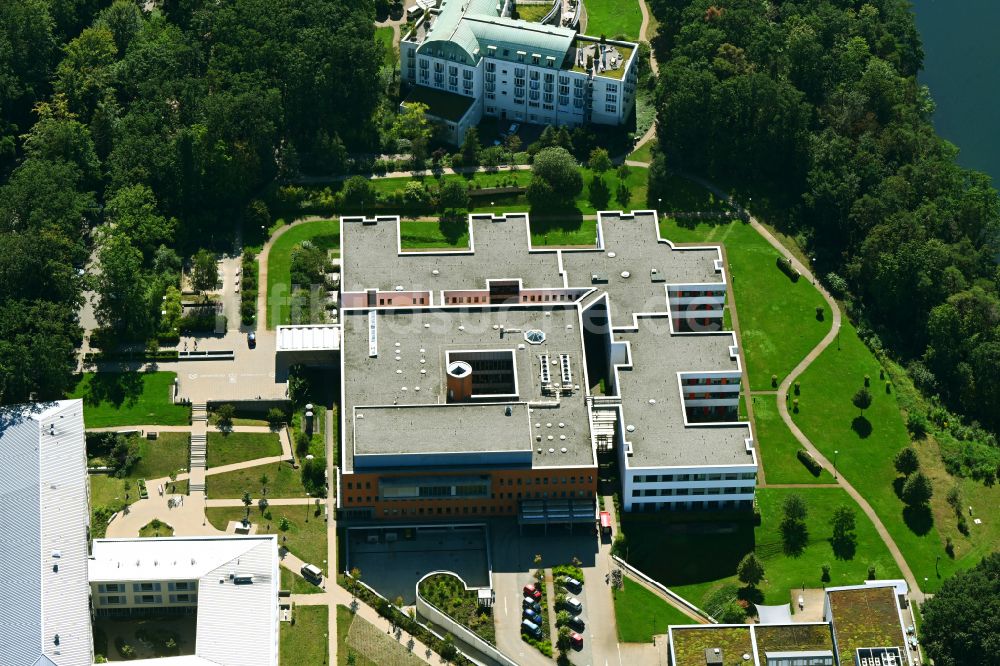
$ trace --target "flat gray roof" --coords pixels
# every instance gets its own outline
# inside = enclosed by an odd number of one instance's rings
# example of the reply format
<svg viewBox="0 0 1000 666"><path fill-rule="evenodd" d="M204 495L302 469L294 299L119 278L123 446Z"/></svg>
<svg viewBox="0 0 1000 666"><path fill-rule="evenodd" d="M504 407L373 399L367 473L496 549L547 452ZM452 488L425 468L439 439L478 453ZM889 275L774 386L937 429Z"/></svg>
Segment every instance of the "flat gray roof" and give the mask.
<svg viewBox="0 0 1000 666"><path fill-rule="evenodd" d="M595 464L587 407L584 355L578 308L570 304L563 306L494 306L477 309L388 309L376 311L378 356L369 356L369 313L361 310L343 310L344 464L346 472L354 469L354 451L377 452L448 452L532 449L532 466L582 466ZM514 355L519 396L486 404L462 403L460 419L441 421L456 407L446 407L446 353L464 350L510 350ZM552 363L567 353L574 382L581 388L559 398L542 392L539 355L547 352ZM508 427L511 421L495 403L528 403L531 431ZM370 409L363 410L365 423L355 432L355 407L388 406L423 406L431 409L383 409L368 423ZM545 341L537 345L525 343L523 332L530 329L545 331ZM552 381L559 382L560 368L551 365ZM501 339L500 325L507 331Z"/></svg>
<svg viewBox="0 0 1000 666"><path fill-rule="evenodd" d="M511 452L531 450L529 413L526 403L488 404L453 403L434 405L401 405L381 407L357 407L354 414L355 454L459 453L473 451Z"/></svg>
<svg viewBox="0 0 1000 666"><path fill-rule="evenodd" d="M734 342L731 333L705 334L670 334L667 318L640 318L638 331L614 332L615 340L630 342L632 369L619 369L619 388L625 425L635 425L635 431L623 433L633 447L633 456L627 460L630 468L651 467L754 464L752 456L746 452L745 439L751 436L748 425L685 424L685 415L677 377L678 372L738 371L738 361L730 357L729 348Z"/></svg>
<svg viewBox="0 0 1000 666"><path fill-rule="evenodd" d="M342 228L343 292L353 292L374 289L393 291L398 285L410 290L441 290L486 289L488 279L522 279L524 288L563 287L563 280L558 271L558 256L552 251L530 251L527 214L502 217L475 217L470 223L470 238L473 251L399 251L398 221L394 218L380 218L375 224L365 224L356 218L344 218Z"/></svg>
<svg viewBox="0 0 1000 666"><path fill-rule="evenodd" d="M632 325L632 315L636 313L667 312L666 286L670 284L688 284L723 283L723 275L715 270L715 262L722 257L718 247L681 247L674 249L664 240L660 239L655 214L651 212L641 212L623 216L616 213L602 213L600 217L601 249L589 250L563 250L562 259L570 287L592 286L609 294L612 326ZM602 277L602 282L594 283L591 277L596 274ZM652 281L651 269L657 270L657 281Z"/></svg>

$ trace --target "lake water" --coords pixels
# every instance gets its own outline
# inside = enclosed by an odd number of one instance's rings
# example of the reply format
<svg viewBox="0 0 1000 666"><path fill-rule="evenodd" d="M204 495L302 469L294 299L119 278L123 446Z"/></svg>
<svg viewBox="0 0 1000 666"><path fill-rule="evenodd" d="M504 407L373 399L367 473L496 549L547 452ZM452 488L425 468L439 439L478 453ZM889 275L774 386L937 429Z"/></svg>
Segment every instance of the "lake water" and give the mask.
<svg viewBox="0 0 1000 666"><path fill-rule="evenodd" d="M919 76L920 82L929 86L937 107L934 122L938 133L959 147L959 162L964 166L991 174L995 185L1000 185L1000 0L912 0L925 53L924 69Z"/></svg>

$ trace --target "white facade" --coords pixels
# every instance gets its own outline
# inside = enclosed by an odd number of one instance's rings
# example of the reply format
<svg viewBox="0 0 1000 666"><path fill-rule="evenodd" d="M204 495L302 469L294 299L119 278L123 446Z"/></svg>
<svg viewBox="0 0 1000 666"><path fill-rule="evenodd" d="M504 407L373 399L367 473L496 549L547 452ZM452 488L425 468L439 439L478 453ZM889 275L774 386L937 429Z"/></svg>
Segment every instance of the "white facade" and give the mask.
<svg viewBox="0 0 1000 666"><path fill-rule="evenodd" d="M446 137L454 143L460 143L466 130L486 117L533 124L575 127L587 124L620 125L627 122L634 108L638 72L637 59L638 49L635 43L607 40L603 43L592 37L578 37L572 42L592 48L598 56L592 60L605 61L619 55L623 60L615 70L608 69L606 74L595 67L586 72L582 66L567 67L577 49L573 46L559 58L534 52L545 50L528 44L486 43L475 53L474 64L456 61L452 52L421 48L420 29L423 18L416 28L400 42L401 77L404 82L471 98L473 102L461 120L445 119Z"/></svg>
<svg viewBox="0 0 1000 666"><path fill-rule="evenodd" d="M5 664L53 663L57 666L88 666L94 662L88 602L87 564L89 520L89 486L87 478L82 400L72 400L0 409L0 453L5 461L0 467L0 546L4 555L0 561L0 599L4 600L5 619L0 625L0 661Z"/></svg>

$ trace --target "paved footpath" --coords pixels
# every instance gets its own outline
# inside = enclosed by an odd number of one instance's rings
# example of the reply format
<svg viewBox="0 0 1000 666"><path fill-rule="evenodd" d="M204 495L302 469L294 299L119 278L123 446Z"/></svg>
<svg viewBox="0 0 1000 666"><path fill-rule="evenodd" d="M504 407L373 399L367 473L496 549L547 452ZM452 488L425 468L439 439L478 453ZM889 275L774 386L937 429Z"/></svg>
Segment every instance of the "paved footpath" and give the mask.
<svg viewBox="0 0 1000 666"><path fill-rule="evenodd" d="M827 334L786 377L778 387L777 403L780 415L797 440L818 462L829 470L833 470L833 465L814 445L793 420L788 409L788 392L792 384L826 348L836 340L842 321L842 316L838 303L816 279L811 270L796 258L775 238L773 234L751 214L750 223L757 232L784 256L789 257L792 265L804 278L812 282L826 302L833 316L832 326ZM908 564L880 518L866 499L841 475L837 475L836 483L846 491L857 503L872 522L910 587L910 598L921 604L926 598ZM718 196L728 199L728 194L704 179L688 175L687 177L714 192Z"/></svg>

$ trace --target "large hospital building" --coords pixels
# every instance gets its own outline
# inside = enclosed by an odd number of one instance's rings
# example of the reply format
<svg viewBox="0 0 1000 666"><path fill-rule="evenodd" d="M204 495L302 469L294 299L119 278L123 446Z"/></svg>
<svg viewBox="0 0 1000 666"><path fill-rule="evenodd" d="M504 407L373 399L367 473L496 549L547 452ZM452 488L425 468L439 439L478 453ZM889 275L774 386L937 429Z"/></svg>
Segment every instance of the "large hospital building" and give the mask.
<svg viewBox="0 0 1000 666"><path fill-rule="evenodd" d="M758 461L749 424L737 418L743 371L735 334L721 330L727 289L723 258L719 246L679 247L660 237L655 212L600 213L592 249L551 249L532 246L529 218L523 214L470 216L468 249L453 251L407 251L402 248L398 217L342 218L341 460L338 501L342 516L359 519L442 519L471 516L517 516L522 524L594 521L599 456L618 456L625 511L748 508L752 505Z"/></svg>

